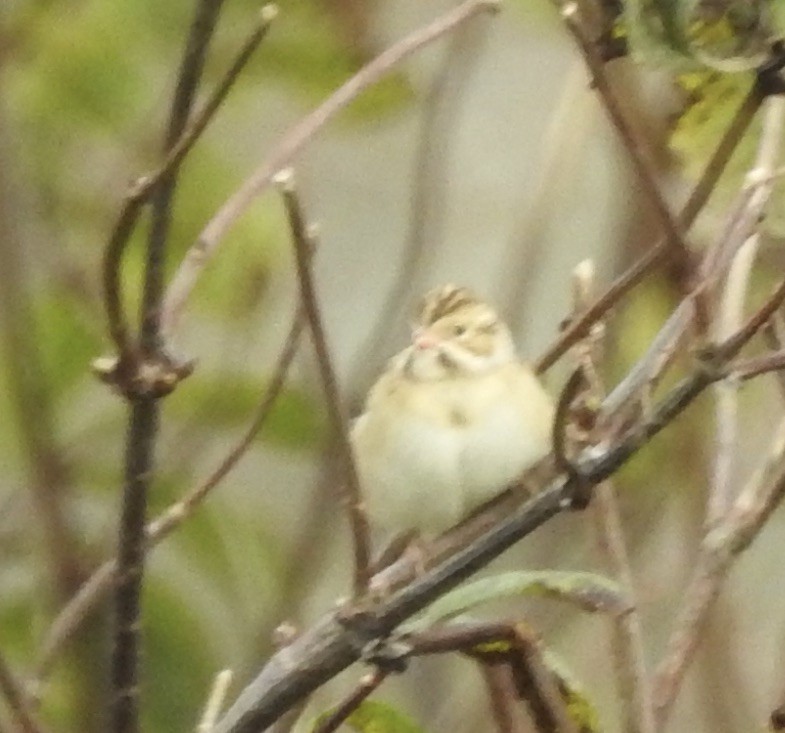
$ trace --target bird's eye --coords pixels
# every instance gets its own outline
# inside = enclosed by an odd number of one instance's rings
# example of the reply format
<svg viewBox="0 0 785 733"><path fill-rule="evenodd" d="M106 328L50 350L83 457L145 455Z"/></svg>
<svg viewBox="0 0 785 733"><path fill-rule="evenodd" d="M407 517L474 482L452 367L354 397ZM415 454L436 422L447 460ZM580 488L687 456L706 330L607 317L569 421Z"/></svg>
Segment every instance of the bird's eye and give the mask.
<svg viewBox="0 0 785 733"><path fill-rule="evenodd" d="M458 337L463 335L465 334L467 329L464 325L460 324L456 324L453 328L453 334Z"/></svg>

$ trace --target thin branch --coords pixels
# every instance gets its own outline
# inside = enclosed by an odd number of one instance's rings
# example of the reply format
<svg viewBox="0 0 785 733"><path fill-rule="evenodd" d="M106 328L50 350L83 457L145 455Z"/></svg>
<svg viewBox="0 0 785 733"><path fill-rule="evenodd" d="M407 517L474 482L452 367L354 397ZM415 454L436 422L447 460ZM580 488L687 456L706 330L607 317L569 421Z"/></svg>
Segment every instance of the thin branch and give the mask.
<svg viewBox="0 0 785 733"><path fill-rule="evenodd" d="M508 665L503 663L494 664L486 662L479 665L484 678L488 694L491 711L498 733L519 733L520 729L515 716L516 703L515 690L511 671Z"/></svg>
<svg viewBox="0 0 785 733"><path fill-rule="evenodd" d="M286 208L294 246L300 290L301 300L307 319L325 396L332 429L337 439L337 446L343 470L344 499L353 537L354 559L354 592L357 597L366 590L369 577L370 553L370 530L362 499L362 491L349 437L348 422L343 409L335 373L330 355L310 266L311 240L296 190L292 169L287 169L278 174L276 182L281 188Z"/></svg>
<svg viewBox="0 0 785 733"><path fill-rule="evenodd" d="M627 548L624 538L618 501L612 481L608 480L596 486L592 507L597 531L597 542L606 566L618 581L630 603L630 610L613 618L613 648L617 680L621 694L624 716L624 730L630 733L655 733L651 688L646 669L641 621L635 601L636 596ZM589 392L598 405L605 395L599 375L604 327L599 321L583 342L576 347L579 365L583 368ZM594 288L594 269L589 260L574 269L574 308L576 314L584 311ZM603 428L601 424L591 431L590 442L595 443L602 439Z"/></svg>
<svg viewBox="0 0 785 733"><path fill-rule="evenodd" d="M782 372L785 368L785 349L758 357L733 362L729 367L729 377L732 379L745 381L765 373L774 372ZM780 379L785 375L778 373L777 375Z"/></svg>
<svg viewBox="0 0 785 733"><path fill-rule="evenodd" d="M714 385L715 401L715 453L706 519L707 527L713 526L725 515L732 501L733 481L733 472L738 425L738 380L724 380ZM729 269L716 323L714 339L724 339L740 327L750 276L759 245L759 236L755 232L737 252Z"/></svg>
<svg viewBox="0 0 785 733"><path fill-rule="evenodd" d="M196 729L197 733L211 733L224 702L233 677L233 672L229 669L225 669L217 674L214 681L201 719Z"/></svg>
<svg viewBox="0 0 785 733"><path fill-rule="evenodd" d="M592 80L610 120L618 133L629 156L638 177L655 211L666 238L668 249L668 256L678 268L688 276L691 256L684 234L684 224L672 214L658 186L655 173L656 168L650 151L633 129L623 113L621 102L611 86L605 72L605 64L594 45L586 36L578 18L578 4L571 0L564 5L558 0L553 0L561 13L565 25L572 35L592 76Z"/></svg>
<svg viewBox="0 0 785 733"><path fill-rule="evenodd" d="M122 361L131 355L131 340L122 302L122 289L120 279L122 259L128 242L143 207L162 180L174 172L181 164L211 121L254 52L265 36L278 11L274 4L268 4L261 9L256 25L239 50L233 62L203 107L198 111L193 120L182 132L178 140L168 151L162 164L154 171L136 180L125 195L120 213L111 235L105 252L103 264L103 283L110 334Z"/></svg>
<svg viewBox="0 0 785 733"><path fill-rule="evenodd" d="M144 570L147 497L154 473L154 454L160 414L159 395L152 393L128 396L130 413L125 452L125 470L121 514L118 533L117 582L115 589L115 620L111 665L112 698L110 703L111 729L115 733L136 733L139 729L139 664L141 596ZM148 239L143 284L139 349L144 359L160 362L162 354L159 314L165 275L165 259L177 173L175 168L160 180L151 196L151 225ZM203 69L208 47L214 31L223 0L199 0L186 44L171 105L164 149L171 150L186 127Z"/></svg>
<svg viewBox="0 0 785 733"><path fill-rule="evenodd" d="M536 371L543 374L572 346L587 333L592 324L615 306L617 302L640 283L651 271L665 260L669 252L669 243L664 238L614 281L607 290L584 312L571 323L548 348L536 363ZM731 156L756 114L763 100L757 85L747 96L734 117L682 209L679 219L681 225L686 228L690 227L705 204Z"/></svg>
<svg viewBox="0 0 785 733"><path fill-rule="evenodd" d="M753 476L731 510L716 527L712 528L703 540L699 562L686 594L686 598L679 612L664 656L654 676L655 707L658 729L664 728L689 665L696 651L711 610L730 569L738 556L750 543L774 509L781 502L785 488L785 421L782 421L778 430L765 466Z"/></svg>
<svg viewBox="0 0 785 733"><path fill-rule="evenodd" d="M763 335L771 349L777 351L785 351L785 326L780 315L775 314L763 330ZM781 396L785 398L785 373L781 372L776 372L776 376Z"/></svg>
<svg viewBox="0 0 785 733"><path fill-rule="evenodd" d="M449 33L479 13L498 9L498 0L466 0L459 5L420 29L416 30L377 56L347 81L320 105L287 132L265 161L255 170L210 220L186 254L171 282L164 301L161 317L163 334L170 335L176 326L187 300L207 262L213 254L228 231L256 198L268 188L277 172L288 165L329 121L367 88L379 82L406 58L426 45Z"/></svg>
<svg viewBox="0 0 785 733"><path fill-rule="evenodd" d="M178 527L192 514L238 463L252 445L259 432L265 424L284 385L289 369L294 358L305 323L304 313L300 307L294 317L284 344L272 372L272 376L265 389L249 427L209 476L193 487L180 499L147 524L145 531L146 539L146 551L149 551ZM65 643L81 625L89 613L111 588L116 580L117 564L116 558L112 558L100 566L59 613L47 632L38 655L35 674L38 682L47 677L57 656Z"/></svg>
<svg viewBox="0 0 785 733"><path fill-rule="evenodd" d="M363 676L354 691L343 701L325 718L315 726L313 733L334 733L360 705L370 695L381 685L388 675L388 673L378 668Z"/></svg>
<svg viewBox="0 0 785 733"><path fill-rule="evenodd" d="M717 360L730 360L755 332L750 327L760 321L760 315L785 301L784 282L738 333L715 348L715 359L677 383L649 413L643 422L610 446L587 449L575 465L576 476L559 475L543 490L523 505L512 509L472 541L456 547L434 564L426 563L425 572L416 573L414 560L399 560L396 577L385 569L385 581L390 581L391 594L378 602L366 598L361 604L331 612L320 619L282 652L275 654L255 679L246 688L217 724L215 733L248 733L266 728L304 697L359 659L370 641L385 638L391 630L489 563L514 544L556 515L572 506L574 495L607 479L655 435L673 420L711 384L723 376L717 368ZM399 588L394 584L401 578L414 579ZM477 524L483 526L484 516L476 517Z"/></svg>
<svg viewBox="0 0 785 733"><path fill-rule="evenodd" d="M44 730L35 718L32 703L22 686L15 677L1 652L0 655L0 694L6 701L9 712L15 724L22 733L43 733Z"/></svg>

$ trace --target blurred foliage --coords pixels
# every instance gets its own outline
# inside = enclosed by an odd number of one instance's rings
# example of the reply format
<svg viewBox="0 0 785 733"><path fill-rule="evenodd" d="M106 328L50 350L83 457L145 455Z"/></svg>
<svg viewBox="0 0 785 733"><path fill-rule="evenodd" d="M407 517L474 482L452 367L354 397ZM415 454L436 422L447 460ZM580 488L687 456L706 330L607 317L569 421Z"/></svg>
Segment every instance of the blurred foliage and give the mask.
<svg viewBox="0 0 785 733"><path fill-rule="evenodd" d="M156 165L171 91L194 7L191 1L123 0L114 3L19 0L0 9L2 124L12 140L19 201L35 213L36 221L21 229L32 272L25 288L32 304L30 337L39 345L43 381L35 387L56 413L53 444L60 447L74 479L73 496L63 493L65 510L90 566L110 553L122 459L123 406L91 378L88 365L105 347L105 328L98 278L100 256L127 183ZM152 559L145 597L145 729L176 730L192 728L215 672L229 649L237 658L247 654L265 608L280 590L282 532L286 529L242 505L212 500L210 512L200 512ZM267 383L258 363L247 358L236 364L222 346L233 342L253 346L248 337L273 281L282 276L284 255L288 261L288 236L278 200L263 200L232 229L224 255L212 263L195 294L193 312L207 332L214 323L222 336L204 342L206 364L166 403L166 426L178 439L173 452L163 456L150 508L157 513L215 466L197 458L206 445L228 445L251 421ZM171 272L215 209L238 187L244 175L227 143L246 145L242 155L260 160L266 153L250 133L238 144L225 120L239 122L232 103L248 106L249 98L285 93L295 111L314 107L356 71L375 50L370 40L351 37L332 3L307 0L283 0L272 30L230 94L216 121L183 165L172 218L169 266ZM44 630L63 600L45 591L39 537L30 538L33 516L24 502L17 502L0 525L3 564L0 570L0 647L21 670L29 668ZM76 640L44 689L43 717L61 729L104 730L101 718L85 722L86 711L105 708L94 649ZM291 382L279 397L257 442L271 450L316 449L325 431L320 397ZM258 17L260 4L249 0L227 0L209 56L200 101L219 80ZM396 72L361 96L339 119L344 126L365 125L404 108L414 97L405 73ZM122 274L129 313L138 311L148 221L144 215L126 253ZM0 460L8 470L0 502L24 485L13 421L0 421ZM97 651L106 660L107 649L97 621L86 626L82 638L105 646ZM0 383L3 409L9 393L4 369ZM262 121L273 140L285 133Z"/></svg>
<svg viewBox="0 0 785 733"><path fill-rule="evenodd" d="M754 81L754 71L767 60L773 43L785 36L785 9L779 0L626 0L624 20L631 49L636 58L648 64L673 71L684 98L683 109L674 122L670 143L688 177L697 180ZM752 126L737 149L718 186L711 204L715 211L724 211L738 190L753 161L760 129L759 123ZM768 230L779 235L785 232L785 186L779 183L772 198L766 223Z"/></svg>

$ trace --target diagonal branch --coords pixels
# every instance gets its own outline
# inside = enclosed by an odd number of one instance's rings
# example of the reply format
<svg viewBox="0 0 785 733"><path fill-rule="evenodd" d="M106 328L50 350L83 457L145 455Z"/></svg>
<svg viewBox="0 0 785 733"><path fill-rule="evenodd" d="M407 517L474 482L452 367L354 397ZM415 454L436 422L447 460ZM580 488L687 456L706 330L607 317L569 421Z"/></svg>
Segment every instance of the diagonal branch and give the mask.
<svg viewBox="0 0 785 733"><path fill-rule="evenodd" d="M669 242L665 238L659 242L612 283L609 288L571 323L537 360L536 369L539 374L546 371L572 346L587 333L591 326L618 303L623 297L640 283L656 267L665 261L669 253ZM756 114L763 100L759 87L755 86L748 94L726 131L680 213L679 221L683 227L690 227L705 204L731 156Z"/></svg>
<svg viewBox="0 0 785 733"><path fill-rule="evenodd" d="M370 533L368 521L363 505L361 487L349 437L348 422L343 409L335 373L329 351L310 266L310 256L312 237L308 230L297 194L292 169L286 169L278 174L275 181L281 188L286 208L294 246L302 305L308 322L333 431L337 438L337 445L342 465L342 476L344 483L344 499L353 536L354 558L354 593L358 597L366 590L369 578L370 552Z"/></svg>
<svg viewBox="0 0 785 733"><path fill-rule="evenodd" d="M33 710L33 706L25 691L12 672L1 652L0 655L0 694L6 701L10 714L21 733L43 733L44 730L36 720Z"/></svg>
<svg viewBox="0 0 785 733"><path fill-rule="evenodd" d="M215 733L248 733L266 728L300 700L359 659L371 641L382 639L401 623L423 609L440 596L476 572L557 514L571 507L575 496L607 479L655 435L672 421L712 383L722 377L721 365L731 359L755 332L753 326L761 326L762 315L781 306L785 297L785 280L734 337L716 346L711 360L677 384L649 413L645 420L610 446L586 449L570 475L560 474L540 493L523 505L513 509L475 539L457 548L424 572L416 574L413 560L399 560L400 577L413 578L376 604L369 598L358 605L327 614L282 651L273 656L256 678L247 686L216 726ZM758 522L747 535L747 545L760 527ZM393 580L389 587L395 588L395 580L386 569L385 581ZM478 525L485 518L478 516Z"/></svg>
<svg viewBox="0 0 785 733"><path fill-rule="evenodd" d="M287 132L267 158L248 178L211 219L186 254L168 288L161 315L163 334L170 335L176 327L187 300L207 262L213 255L226 234L254 200L269 187L276 173L290 164L304 148L326 124L366 89L380 81L405 59L423 47L454 30L475 16L498 8L498 0L465 0L461 4L450 10L427 25L418 29L381 53L347 81L320 105Z"/></svg>
<svg viewBox="0 0 785 733"><path fill-rule="evenodd" d="M578 4L572 0L562 5L558 0L553 0L560 9L563 22L573 37L591 74L594 86L613 125L617 131L631 160L636 173L652 205L664 231L667 243L668 255L683 274L689 276L690 256L681 221L673 215L657 184L653 159L650 151L633 129L623 113L621 102L611 86L605 72L605 64L594 45L586 36L578 18Z"/></svg>

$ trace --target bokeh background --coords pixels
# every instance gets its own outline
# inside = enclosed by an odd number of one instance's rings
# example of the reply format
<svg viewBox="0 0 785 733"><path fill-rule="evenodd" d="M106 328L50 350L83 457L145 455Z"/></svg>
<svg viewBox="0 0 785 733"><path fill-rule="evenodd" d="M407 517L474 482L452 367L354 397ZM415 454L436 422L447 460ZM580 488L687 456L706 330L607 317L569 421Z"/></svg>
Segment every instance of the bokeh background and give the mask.
<svg viewBox="0 0 785 733"><path fill-rule="evenodd" d="M305 205L321 234L314 268L345 403L354 414L386 359L406 343L411 306L426 288L448 281L469 285L495 303L513 325L522 355L534 358L553 339L570 308L570 272L584 258L594 259L599 287L654 243L659 231L612 128L588 86L582 63L547 0L509 0L500 15L480 18L423 51L362 97L314 139L295 163ZM0 7L0 309L0 647L21 675L33 675L42 637L57 612L95 567L114 551L126 416L123 403L89 373L90 360L109 350L98 275L102 250L123 193L134 176L153 168L193 3L182 0L5 0ZM143 706L146 731L192 729L215 672L229 666L241 686L263 664L280 621L303 627L348 592L350 556L315 365L306 340L281 400L254 447L202 509L151 555L144 604ZM172 348L197 360L197 371L165 404L151 512L158 513L213 468L249 422L291 319L296 289L291 248L281 203L271 191L232 230L202 278ZM280 0L280 18L181 172L169 258L173 268L211 215L294 124L374 54L452 5L441 0ZM639 597L649 666L658 661L698 549L712 446L711 399L704 398L623 470L617 481ZM672 731L737 731L760 727L785 683L782 673L781 517L776 517L732 573L675 712ZM110 604L103 603L74 637L41 687L42 715L52 730L105 730ZM598 706L603 730L620 729L606 619L535 599L487 610L487 616L525 617L563 658ZM429 730L481 731L492 725L480 675L466 659L421 661L379 692ZM651 143L668 198L680 202L689 183L667 139L684 99L668 73L621 62L609 68L632 120ZM610 322L607 379L612 380L639 355L678 297L669 273L663 270L623 303ZM598 569L593 523L581 515L551 521L491 568ZM738 483L746 476L781 410L772 380L744 388ZM260 8L247 0L228 0L207 67L205 89L219 79ZM129 301L138 302L144 226L130 246L123 273ZM328 707L361 673L355 668L315 695L305 719ZM757 278L765 282L783 263L777 238L769 236ZM693 241L698 247L719 230L722 205L702 217ZM547 375L556 394L565 369Z"/></svg>

